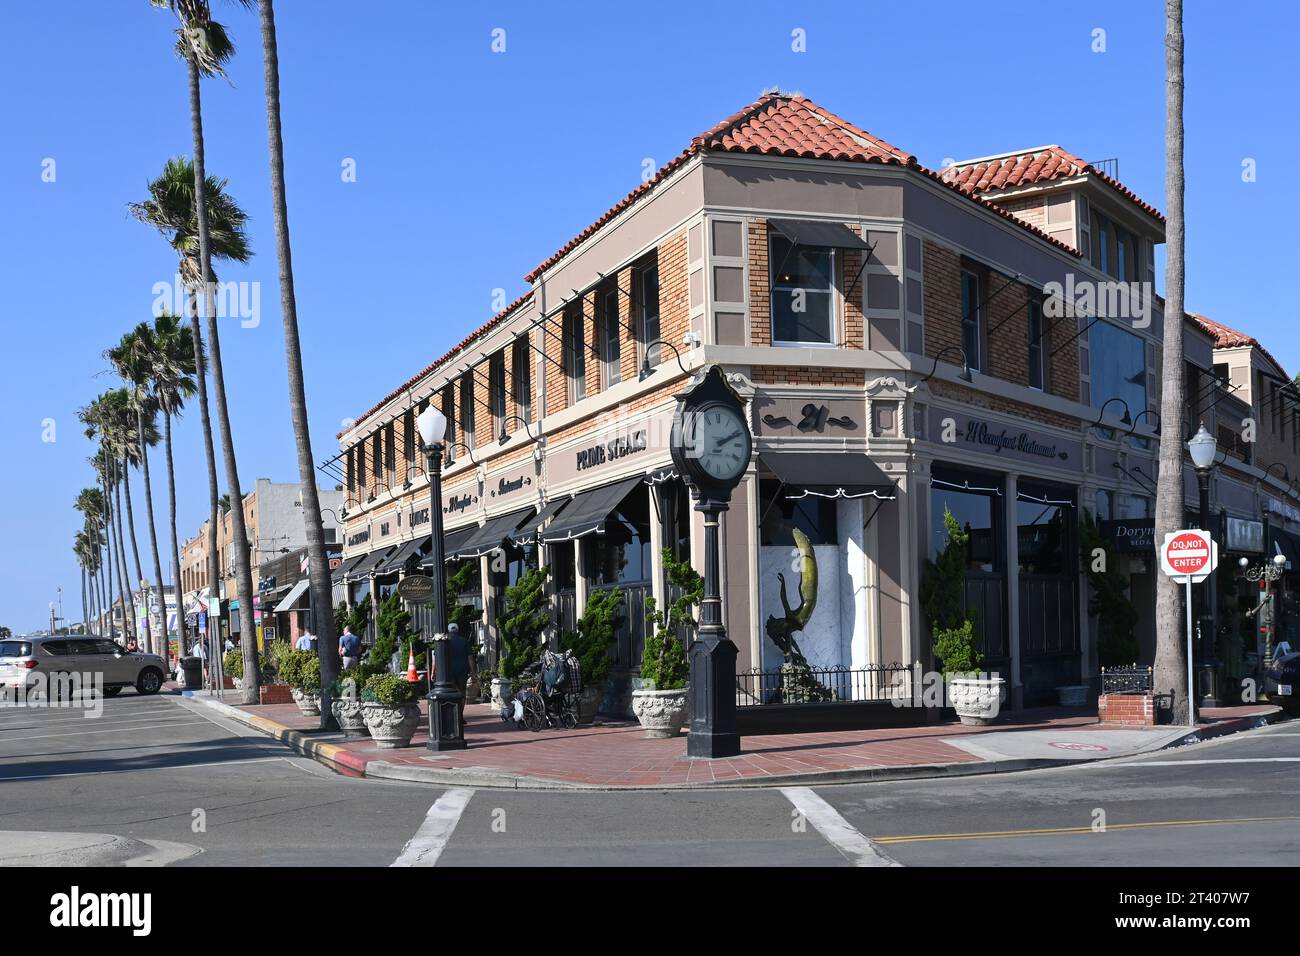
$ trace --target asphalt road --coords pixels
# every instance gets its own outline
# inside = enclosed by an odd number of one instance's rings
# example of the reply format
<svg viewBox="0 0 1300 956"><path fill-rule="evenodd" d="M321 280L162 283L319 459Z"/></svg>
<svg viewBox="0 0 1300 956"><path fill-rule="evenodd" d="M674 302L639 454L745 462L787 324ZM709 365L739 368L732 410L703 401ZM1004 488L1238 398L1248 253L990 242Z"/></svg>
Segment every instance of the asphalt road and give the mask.
<svg viewBox="0 0 1300 956"><path fill-rule="evenodd" d="M1051 865L1116 866L1294 865L1300 857L1300 724L1287 724L1144 758L989 777L789 789L611 793L442 790L421 785L344 778L199 705L173 697L140 698L128 689L93 720L69 710L0 710L0 863L117 863L144 849L143 862L188 866L255 865L341 866L682 865L715 866ZM4 846L40 847L49 852L37 860L12 849L6 860Z"/></svg>

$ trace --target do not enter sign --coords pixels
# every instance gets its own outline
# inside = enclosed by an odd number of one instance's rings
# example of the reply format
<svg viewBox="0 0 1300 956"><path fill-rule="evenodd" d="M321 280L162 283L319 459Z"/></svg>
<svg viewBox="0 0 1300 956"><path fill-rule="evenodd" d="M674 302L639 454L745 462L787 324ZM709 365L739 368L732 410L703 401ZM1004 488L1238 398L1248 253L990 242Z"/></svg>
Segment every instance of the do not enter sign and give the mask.
<svg viewBox="0 0 1300 956"><path fill-rule="evenodd" d="M1169 533L1165 538L1160 552L1162 571L1167 575L1184 580L1190 579L1191 583L1198 583L1206 578L1217 566L1217 546L1208 532L1195 529L1186 529Z"/></svg>

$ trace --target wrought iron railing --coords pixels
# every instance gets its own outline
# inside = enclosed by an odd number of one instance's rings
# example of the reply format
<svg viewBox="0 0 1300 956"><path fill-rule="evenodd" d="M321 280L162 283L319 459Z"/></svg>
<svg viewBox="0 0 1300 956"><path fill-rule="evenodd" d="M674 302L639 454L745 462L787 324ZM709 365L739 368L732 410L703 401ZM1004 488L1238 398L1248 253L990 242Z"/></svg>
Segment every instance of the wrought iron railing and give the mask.
<svg viewBox="0 0 1300 956"><path fill-rule="evenodd" d="M1134 664L1101 669L1102 694L1140 694L1151 693L1153 686L1152 669Z"/></svg>
<svg viewBox="0 0 1300 956"><path fill-rule="evenodd" d="M911 698L913 693L914 669L906 665L894 663L856 668L837 666L819 668L788 665L772 670L753 669L737 674L737 706L744 707L777 704L801 704L862 701L883 701L898 698Z"/></svg>

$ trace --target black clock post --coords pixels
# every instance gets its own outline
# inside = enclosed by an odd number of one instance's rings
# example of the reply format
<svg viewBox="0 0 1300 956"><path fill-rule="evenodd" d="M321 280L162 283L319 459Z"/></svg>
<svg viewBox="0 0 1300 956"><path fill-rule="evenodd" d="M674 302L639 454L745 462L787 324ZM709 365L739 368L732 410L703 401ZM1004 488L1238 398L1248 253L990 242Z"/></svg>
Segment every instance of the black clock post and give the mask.
<svg viewBox="0 0 1300 956"><path fill-rule="evenodd" d="M698 634L689 651L689 707L688 756L707 758L729 757L741 753L736 718L736 645L729 639L722 621L719 570L719 520L749 464L753 447L744 404L715 365L699 377L678 398L671 436L671 454L678 470L695 494L695 509L704 515L704 586Z"/></svg>

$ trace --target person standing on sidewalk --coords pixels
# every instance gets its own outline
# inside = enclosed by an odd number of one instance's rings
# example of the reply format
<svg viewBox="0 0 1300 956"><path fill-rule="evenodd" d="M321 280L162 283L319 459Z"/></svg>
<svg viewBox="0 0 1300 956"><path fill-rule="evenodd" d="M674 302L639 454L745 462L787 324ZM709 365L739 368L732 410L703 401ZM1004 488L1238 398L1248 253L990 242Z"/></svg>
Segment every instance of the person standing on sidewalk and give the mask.
<svg viewBox="0 0 1300 956"><path fill-rule="evenodd" d="M308 630L304 630L295 643L295 650L302 650L309 651L313 650L317 638Z"/></svg>
<svg viewBox="0 0 1300 956"><path fill-rule="evenodd" d="M350 626L345 626L343 633L339 640L338 650L342 660L342 668L346 670L356 667L360 658L360 638L352 633Z"/></svg>
<svg viewBox="0 0 1300 956"><path fill-rule="evenodd" d="M464 711L466 690L473 663L469 642L461 635L458 624L453 622L448 625L447 652L449 679L457 688L461 696L459 707L461 726L464 727Z"/></svg>

